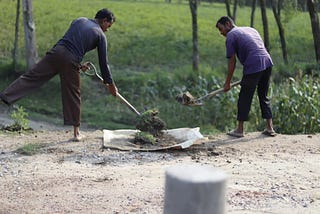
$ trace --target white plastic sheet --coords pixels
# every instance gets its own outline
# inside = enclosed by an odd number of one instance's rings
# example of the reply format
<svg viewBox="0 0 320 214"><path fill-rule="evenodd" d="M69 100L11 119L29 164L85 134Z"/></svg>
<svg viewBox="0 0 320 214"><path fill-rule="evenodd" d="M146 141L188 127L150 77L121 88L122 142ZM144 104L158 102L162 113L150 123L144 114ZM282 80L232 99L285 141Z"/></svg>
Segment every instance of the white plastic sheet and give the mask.
<svg viewBox="0 0 320 214"><path fill-rule="evenodd" d="M165 146L166 147L154 145L151 147L149 146L144 148L144 145L137 145L132 142L136 133L140 131L137 130L124 129L120 130L103 130L104 135L103 138L103 144L105 148L109 148L123 150L128 151L132 150L143 151L152 151L172 149L184 149L189 147L195 143L199 140L203 139L203 135L200 132L200 128L199 127L195 128L183 128L171 129L164 131L166 134L170 135L175 138L181 142L176 144Z"/></svg>

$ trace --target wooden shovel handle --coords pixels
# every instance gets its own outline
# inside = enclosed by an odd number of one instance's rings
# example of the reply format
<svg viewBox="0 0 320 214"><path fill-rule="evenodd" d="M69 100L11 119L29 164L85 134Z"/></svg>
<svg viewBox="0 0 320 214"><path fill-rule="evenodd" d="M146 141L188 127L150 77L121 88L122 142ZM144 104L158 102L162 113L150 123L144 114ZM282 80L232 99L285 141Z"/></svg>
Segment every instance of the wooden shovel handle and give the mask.
<svg viewBox="0 0 320 214"><path fill-rule="evenodd" d="M197 101L200 101L206 98L208 98L218 94L224 91L224 88L219 88L221 89L216 90L205 95L197 99ZM231 84L231 88L240 84L241 82L241 80L234 82Z"/></svg>
<svg viewBox="0 0 320 214"><path fill-rule="evenodd" d="M117 93L117 97L119 98L121 102L128 106L130 110L137 114L139 117L141 115L140 112L137 111L136 108L133 107L121 94Z"/></svg>

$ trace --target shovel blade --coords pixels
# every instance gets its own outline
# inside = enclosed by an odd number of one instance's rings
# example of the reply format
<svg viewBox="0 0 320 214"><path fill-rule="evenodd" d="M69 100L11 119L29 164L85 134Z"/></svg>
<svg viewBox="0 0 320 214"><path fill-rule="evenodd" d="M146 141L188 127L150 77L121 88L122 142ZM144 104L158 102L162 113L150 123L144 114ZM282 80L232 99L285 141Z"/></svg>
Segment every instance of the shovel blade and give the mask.
<svg viewBox="0 0 320 214"><path fill-rule="evenodd" d="M176 96L176 100L183 105L190 106L198 106L203 104L199 101L201 100L196 100L191 94L191 93L187 91L187 92L180 94Z"/></svg>
<svg viewBox="0 0 320 214"><path fill-rule="evenodd" d="M185 104L185 105L193 107L200 106L204 105L203 104L202 102L197 101L193 103Z"/></svg>
<svg viewBox="0 0 320 214"><path fill-rule="evenodd" d="M200 99L195 99L194 96L192 96L190 92L187 91L187 92L180 94L177 96L176 95L176 100L183 105L188 106L202 106L203 104Z"/></svg>

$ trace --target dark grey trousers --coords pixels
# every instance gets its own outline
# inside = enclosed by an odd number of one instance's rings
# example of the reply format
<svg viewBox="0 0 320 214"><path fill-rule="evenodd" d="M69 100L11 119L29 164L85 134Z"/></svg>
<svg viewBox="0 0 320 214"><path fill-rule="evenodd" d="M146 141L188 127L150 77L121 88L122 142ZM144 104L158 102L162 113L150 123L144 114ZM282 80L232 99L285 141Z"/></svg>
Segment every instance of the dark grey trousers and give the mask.
<svg viewBox="0 0 320 214"><path fill-rule="evenodd" d="M254 74L244 75L241 81L241 87L238 100L238 108L237 121L247 121L249 118L249 114L252 102L253 97L256 90L257 89L258 96L261 110L262 118L267 119L272 119L272 112L270 104L270 101L268 97L268 92L270 83L270 79L272 68L271 66L265 70Z"/></svg>
<svg viewBox="0 0 320 214"><path fill-rule="evenodd" d="M67 125L80 126L81 114L81 106L80 83L80 76L79 69L80 65L66 48L62 46L57 46L48 51L47 53L34 67L23 74L13 82L0 94L0 98L6 103L11 104L39 88L57 74L60 74L62 102L64 119L64 124Z"/></svg>

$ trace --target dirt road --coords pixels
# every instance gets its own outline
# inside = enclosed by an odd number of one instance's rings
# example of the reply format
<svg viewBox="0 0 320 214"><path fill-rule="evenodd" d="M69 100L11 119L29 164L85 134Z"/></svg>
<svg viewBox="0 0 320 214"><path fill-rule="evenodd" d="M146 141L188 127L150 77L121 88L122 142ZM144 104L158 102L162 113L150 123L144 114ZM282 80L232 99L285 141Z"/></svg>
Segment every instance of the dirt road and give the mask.
<svg viewBox="0 0 320 214"><path fill-rule="evenodd" d="M82 142L68 142L72 132L64 127L56 127L46 123L33 122L32 125L36 130L30 133L16 134L0 132L0 213L106 213L115 214L122 213L157 214L163 212L165 172L167 167L180 164L196 164L216 167L226 172L228 176L226 202L226 213L259 213L290 214L301 213L316 214L320 212L320 135L279 135L275 137L264 137L259 132L249 133L245 138L237 139L225 135L209 136L202 144L178 151L148 152L126 152L102 148L102 130L88 130L83 133L88 137ZM38 144L42 146L38 153L28 156L17 153L16 150L27 144ZM2 124L6 120L1 118Z"/></svg>

